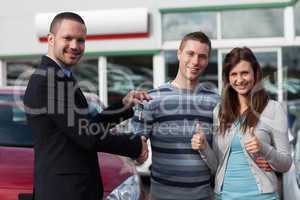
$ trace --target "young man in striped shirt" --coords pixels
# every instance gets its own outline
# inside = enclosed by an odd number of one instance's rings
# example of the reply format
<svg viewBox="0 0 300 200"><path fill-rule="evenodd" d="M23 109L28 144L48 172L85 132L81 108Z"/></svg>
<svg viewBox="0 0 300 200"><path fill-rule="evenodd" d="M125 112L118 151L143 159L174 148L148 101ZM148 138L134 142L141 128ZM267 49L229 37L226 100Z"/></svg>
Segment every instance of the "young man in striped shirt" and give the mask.
<svg viewBox="0 0 300 200"><path fill-rule="evenodd" d="M179 62L179 69L176 78L172 81L163 85L156 89L149 91L153 99L144 103L142 111L137 111L135 116L132 121L135 134L143 135L151 140L152 154L151 183L150 195L153 200L206 200L212 198L211 182L210 184L211 177L209 169L201 159L198 152L192 150L190 142L198 123L206 134L208 141L211 142L212 134L213 110L219 99L218 95L214 91L208 84L201 84L198 79L208 65L211 49L211 43L209 38L202 32L194 32L186 35L182 40L179 48L177 54Z"/></svg>

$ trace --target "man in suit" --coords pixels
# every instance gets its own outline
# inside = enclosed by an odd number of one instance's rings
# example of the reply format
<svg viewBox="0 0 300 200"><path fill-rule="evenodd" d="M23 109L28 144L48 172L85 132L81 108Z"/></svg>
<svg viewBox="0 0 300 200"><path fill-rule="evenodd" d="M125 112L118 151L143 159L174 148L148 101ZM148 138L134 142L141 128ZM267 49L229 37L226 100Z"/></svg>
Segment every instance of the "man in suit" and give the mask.
<svg viewBox="0 0 300 200"><path fill-rule="evenodd" d="M101 200L103 195L103 187L98 163L97 152L105 152L127 156L143 161L148 157L147 144L139 137L131 137L127 135L111 135L107 131L114 125L132 116L133 114L132 106L150 98L146 92L138 91L132 91L120 102L91 117L88 112L88 104L83 94L72 75L71 67L78 63L84 52L86 34L87 30L84 21L79 15L69 12L57 14L51 24L48 36L48 54L43 57L40 65L30 79L24 97L24 103L27 119L33 133L35 156L34 180L35 194L35 200Z"/></svg>

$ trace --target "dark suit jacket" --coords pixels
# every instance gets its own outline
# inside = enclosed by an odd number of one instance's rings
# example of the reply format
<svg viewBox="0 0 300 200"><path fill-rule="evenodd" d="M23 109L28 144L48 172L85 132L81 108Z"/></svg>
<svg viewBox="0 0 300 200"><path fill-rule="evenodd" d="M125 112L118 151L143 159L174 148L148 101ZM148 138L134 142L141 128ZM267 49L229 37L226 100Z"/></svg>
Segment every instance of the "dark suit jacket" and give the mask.
<svg viewBox="0 0 300 200"><path fill-rule="evenodd" d="M35 155L35 185L35 200L98 200L102 198L103 192L103 187L98 164L97 152L105 152L127 156L134 158L138 157L142 148L140 138L138 137L133 138L127 135L111 135L104 132L111 123L117 124L122 120L129 118L133 115L132 109L124 109L120 103L103 111L92 118L85 112L81 110L87 111L88 105L86 100L79 88L76 89L76 81L72 78L67 78L57 64L50 57L43 56L41 64L31 77L25 93L24 102L28 122L33 131L33 135ZM92 126L92 128L86 126L94 123L101 126Z"/></svg>

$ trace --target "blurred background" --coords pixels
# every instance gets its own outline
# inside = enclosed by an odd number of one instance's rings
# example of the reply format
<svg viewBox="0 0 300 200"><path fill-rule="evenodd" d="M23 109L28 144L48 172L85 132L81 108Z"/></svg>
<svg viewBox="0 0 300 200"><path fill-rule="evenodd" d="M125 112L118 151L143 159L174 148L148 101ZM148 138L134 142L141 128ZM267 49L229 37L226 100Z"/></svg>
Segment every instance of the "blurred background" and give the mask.
<svg viewBox="0 0 300 200"><path fill-rule="evenodd" d="M290 171L283 176L283 199L288 200L300 199L300 31L300 1L294 0L201 0L129 0L125 1L113 0L108 1L86 0L53 0L49 1L39 0L29 0L25 1L11 0L1 2L0 11L0 86L26 86L30 76L39 63L40 57L47 52L47 43L45 39L52 18L57 12L66 11L75 11L82 15L87 24L88 36L86 43L86 53L79 65L74 67L74 73L85 91L97 94L104 105L108 105L121 98L131 89L150 89L158 86L172 79L176 76L178 65L176 52L181 38L187 33L200 30L206 33L212 40L213 48L209 66L199 81L207 81L213 84L216 90L220 91L222 86L221 79L222 61L226 53L235 47L248 46L253 50L259 61L263 70L264 79L263 83L271 97L285 104L289 121L289 135L294 162Z"/></svg>

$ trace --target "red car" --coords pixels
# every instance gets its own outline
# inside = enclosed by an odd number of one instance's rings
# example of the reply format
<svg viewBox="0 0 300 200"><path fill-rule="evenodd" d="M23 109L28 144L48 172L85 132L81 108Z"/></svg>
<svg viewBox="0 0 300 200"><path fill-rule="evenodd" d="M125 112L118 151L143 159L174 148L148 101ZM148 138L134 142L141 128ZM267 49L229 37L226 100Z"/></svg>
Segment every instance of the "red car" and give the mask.
<svg viewBox="0 0 300 200"><path fill-rule="evenodd" d="M34 156L31 131L27 125L22 100L24 94L25 88L4 87L6 88L0 88L0 200L32 200L33 182L33 162ZM140 181L134 165L130 159L115 155L103 153L98 153L98 157L101 164L101 170L104 187L104 197L108 200L138 200L140 196ZM96 95L87 94L86 96L89 103L89 109L91 113L101 111L100 103Z"/></svg>

